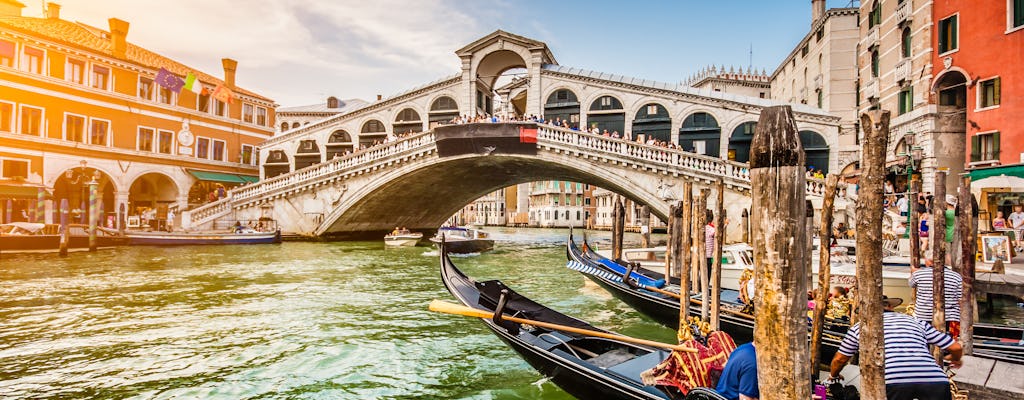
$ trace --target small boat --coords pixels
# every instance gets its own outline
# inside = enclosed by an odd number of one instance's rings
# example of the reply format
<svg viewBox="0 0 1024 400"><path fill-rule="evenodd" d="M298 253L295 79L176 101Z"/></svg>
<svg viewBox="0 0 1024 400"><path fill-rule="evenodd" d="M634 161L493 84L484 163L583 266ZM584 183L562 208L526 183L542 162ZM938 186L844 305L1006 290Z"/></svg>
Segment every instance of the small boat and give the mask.
<svg viewBox="0 0 1024 400"><path fill-rule="evenodd" d="M641 372L651 369L669 356L670 351L609 339L582 335L516 323L499 317L503 315L514 316L593 331L608 332L577 319L567 316L533 301L509 288L497 280L478 282L468 277L454 265L448 255L447 243L439 244L441 278L446 288L460 302L466 306L496 314L494 319L480 319L494 334L519 354L534 368L568 393L580 399L634 400L639 399L725 399L712 391L705 389L694 389L685 397L670 395L671 391L643 384L640 377Z"/></svg>
<svg viewBox="0 0 1024 400"><path fill-rule="evenodd" d="M384 242L386 247L412 247L416 246L423 236L423 234L418 232L411 232L406 229L396 229L384 237Z"/></svg>
<svg viewBox="0 0 1024 400"><path fill-rule="evenodd" d="M489 238L489 233L472 228L464 227L441 227L435 236L429 240L439 247L442 241L446 243L445 248L449 253L460 254L479 253L485 251L492 250L494 246L494 241Z"/></svg>
<svg viewBox="0 0 1024 400"><path fill-rule="evenodd" d="M4 224L0 224L0 253L36 253L55 252L59 251L61 238L60 224L50 224L18 222ZM89 249L89 242L88 225L74 224L68 224L68 251L83 251ZM108 228L96 227L96 243L99 250L127 244L127 239L116 231Z"/></svg>
<svg viewBox="0 0 1024 400"><path fill-rule="evenodd" d="M188 245L217 245L240 244L269 244L281 242L281 234L280 230L268 232L260 232L247 227L239 231L221 232L132 232L125 235L128 239L128 244L135 245L167 246Z"/></svg>

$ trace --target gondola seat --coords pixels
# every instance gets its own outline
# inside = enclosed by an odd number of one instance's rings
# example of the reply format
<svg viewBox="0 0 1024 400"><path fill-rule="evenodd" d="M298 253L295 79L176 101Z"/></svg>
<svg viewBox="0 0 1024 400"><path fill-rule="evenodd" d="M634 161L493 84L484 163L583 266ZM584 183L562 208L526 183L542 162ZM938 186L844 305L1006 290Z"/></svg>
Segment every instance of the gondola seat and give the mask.
<svg viewBox="0 0 1024 400"><path fill-rule="evenodd" d="M641 373L653 367L667 358L670 352L658 350L650 353L613 366L606 369L607 371L628 379L641 383Z"/></svg>

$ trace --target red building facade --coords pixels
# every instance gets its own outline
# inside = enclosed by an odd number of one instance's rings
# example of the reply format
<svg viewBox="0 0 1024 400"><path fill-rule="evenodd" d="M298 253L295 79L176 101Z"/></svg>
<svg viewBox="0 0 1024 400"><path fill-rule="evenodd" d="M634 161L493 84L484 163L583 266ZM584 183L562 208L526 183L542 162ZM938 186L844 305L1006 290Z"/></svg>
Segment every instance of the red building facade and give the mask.
<svg viewBox="0 0 1024 400"><path fill-rule="evenodd" d="M939 128L949 131L964 130L967 166L971 169L1024 163L1024 66L1024 0L937 0L933 2L932 51L933 80L932 91L940 116Z"/></svg>

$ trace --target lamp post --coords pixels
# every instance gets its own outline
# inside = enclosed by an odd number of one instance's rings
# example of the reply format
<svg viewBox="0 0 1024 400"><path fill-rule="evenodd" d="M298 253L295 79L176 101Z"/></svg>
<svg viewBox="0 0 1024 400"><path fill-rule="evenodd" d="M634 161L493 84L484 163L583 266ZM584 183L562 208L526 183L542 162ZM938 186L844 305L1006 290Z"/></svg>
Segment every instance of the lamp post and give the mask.
<svg viewBox="0 0 1024 400"><path fill-rule="evenodd" d="M907 177L906 182L906 197L908 211L906 216L907 220L907 225L903 237L909 238L911 226L911 210L910 197L911 183L914 169L921 163L923 156L923 148L916 145L916 134L911 131L904 134L903 140L905 145L904 151L900 153L900 156L906 157L907 161L906 166L906 173Z"/></svg>

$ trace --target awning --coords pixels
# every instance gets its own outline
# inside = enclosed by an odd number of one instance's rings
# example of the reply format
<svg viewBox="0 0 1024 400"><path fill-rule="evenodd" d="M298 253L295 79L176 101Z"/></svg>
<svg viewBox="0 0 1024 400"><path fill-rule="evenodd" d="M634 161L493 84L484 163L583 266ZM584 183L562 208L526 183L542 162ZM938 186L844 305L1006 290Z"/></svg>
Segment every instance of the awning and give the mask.
<svg viewBox="0 0 1024 400"><path fill-rule="evenodd" d="M207 181L227 183L233 183L244 184L258 181L260 179L256 176L242 175L217 172L188 169L188 172L194 177L202 181Z"/></svg>
<svg viewBox="0 0 1024 400"><path fill-rule="evenodd" d="M1012 177L1024 178L1024 164L1016 164L1012 165L986 168L973 169L969 171L972 182L991 177L1004 175Z"/></svg>
<svg viewBox="0 0 1024 400"><path fill-rule="evenodd" d="M9 199L36 199L38 195L39 186L9 185L0 185L0 198ZM51 194L44 189L44 195L46 198L50 198Z"/></svg>

